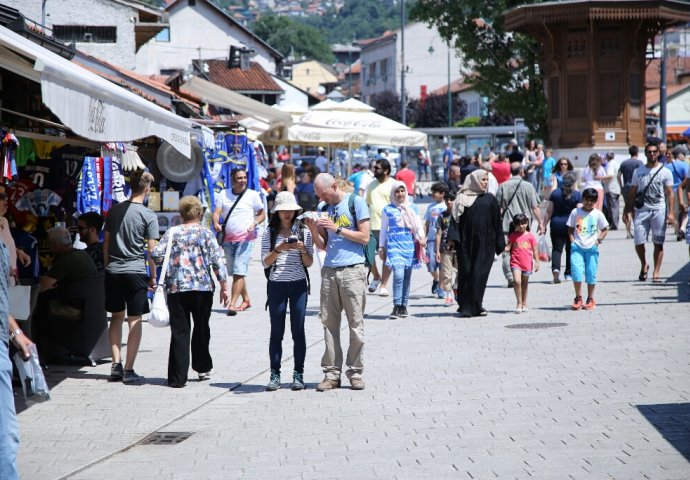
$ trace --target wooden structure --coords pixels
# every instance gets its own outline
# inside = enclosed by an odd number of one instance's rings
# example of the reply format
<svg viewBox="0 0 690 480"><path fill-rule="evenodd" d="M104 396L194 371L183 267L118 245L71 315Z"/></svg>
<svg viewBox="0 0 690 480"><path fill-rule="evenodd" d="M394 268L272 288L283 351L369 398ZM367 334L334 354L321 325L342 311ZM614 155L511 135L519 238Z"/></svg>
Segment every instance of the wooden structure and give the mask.
<svg viewBox="0 0 690 480"><path fill-rule="evenodd" d="M600 148L621 147L632 144L643 145L645 140L645 104L644 79L648 46L661 29L690 21L690 4L684 1L672 0L565 0L519 6L503 14L507 30L526 33L537 39L540 49L540 59L543 70L548 103L547 115L550 145L561 148Z"/></svg>

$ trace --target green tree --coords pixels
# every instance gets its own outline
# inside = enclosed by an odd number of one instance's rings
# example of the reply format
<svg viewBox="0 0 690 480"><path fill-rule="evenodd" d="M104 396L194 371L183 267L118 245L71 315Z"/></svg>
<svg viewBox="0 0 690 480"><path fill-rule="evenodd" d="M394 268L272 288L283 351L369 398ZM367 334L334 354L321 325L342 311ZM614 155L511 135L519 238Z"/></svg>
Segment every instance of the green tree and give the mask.
<svg viewBox="0 0 690 480"><path fill-rule="evenodd" d="M508 9L525 4L541 3L543 0L465 0L461 1L441 0L418 0L411 12L411 17L437 28L443 40L452 42L455 48L463 53L465 61L477 74L471 81L482 96L488 97L494 109L501 114L525 118L525 122L536 137L547 139L546 106L543 79L537 64L537 45L534 39L526 35L505 32L502 14Z"/></svg>
<svg viewBox="0 0 690 480"><path fill-rule="evenodd" d="M271 15L261 16L252 26L253 31L260 37L285 56L292 54L297 58L304 57L317 60L329 64L333 62L334 58L329 45L319 31L313 27L297 22L286 16Z"/></svg>

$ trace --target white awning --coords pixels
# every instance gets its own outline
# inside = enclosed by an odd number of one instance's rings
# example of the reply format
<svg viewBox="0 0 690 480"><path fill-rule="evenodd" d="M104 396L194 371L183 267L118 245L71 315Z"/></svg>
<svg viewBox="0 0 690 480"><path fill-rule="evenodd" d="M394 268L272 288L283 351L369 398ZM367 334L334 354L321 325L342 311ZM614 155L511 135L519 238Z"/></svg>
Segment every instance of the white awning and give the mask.
<svg viewBox="0 0 690 480"><path fill-rule="evenodd" d="M0 66L41 84L42 102L68 127L78 135L98 142L131 141L150 136L156 136L166 141L187 157L191 157L190 136L193 122L164 109L129 91L63 58L4 27L0 27Z"/></svg>
<svg viewBox="0 0 690 480"><path fill-rule="evenodd" d="M207 103L220 107L229 109L240 114L247 115L267 124L272 128L280 126L288 126L292 124L292 120L290 114L276 109L243 95L198 77L192 77L183 84L181 88L199 97Z"/></svg>

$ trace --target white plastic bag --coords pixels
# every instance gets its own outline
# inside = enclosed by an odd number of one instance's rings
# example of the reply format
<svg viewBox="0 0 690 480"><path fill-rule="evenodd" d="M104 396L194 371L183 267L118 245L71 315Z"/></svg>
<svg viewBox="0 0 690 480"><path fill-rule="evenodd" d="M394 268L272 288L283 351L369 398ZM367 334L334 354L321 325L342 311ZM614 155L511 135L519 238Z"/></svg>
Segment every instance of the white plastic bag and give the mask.
<svg viewBox="0 0 690 480"><path fill-rule="evenodd" d="M31 354L31 358L25 361L19 352L14 355L14 361L20 376L25 402L29 405L46 401L50 399L49 389L40 365L38 354L35 344L28 347Z"/></svg>
<svg viewBox="0 0 690 480"><path fill-rule="evenodd" d="M164 288L162 286L158 286L155 291L149 316L148 323L154 327L161 328L168 327L170 323L169 312L167 305Z"/></svg>
<svg viewBox="0 0 690 480"><path fill-rule="evenodd" d="M538 242L539 260L546 262L551 260L551 255L548 243L545 234L539 236Z"/></svg>
<svg viewBox="0 0 690 480"><path fill-rule="evenodd" d="M27 320L30 314L30 302L31 286L26 286L16 285L9 288L8 294L9 296L10 312L15 319L20 320Z"/></svg>

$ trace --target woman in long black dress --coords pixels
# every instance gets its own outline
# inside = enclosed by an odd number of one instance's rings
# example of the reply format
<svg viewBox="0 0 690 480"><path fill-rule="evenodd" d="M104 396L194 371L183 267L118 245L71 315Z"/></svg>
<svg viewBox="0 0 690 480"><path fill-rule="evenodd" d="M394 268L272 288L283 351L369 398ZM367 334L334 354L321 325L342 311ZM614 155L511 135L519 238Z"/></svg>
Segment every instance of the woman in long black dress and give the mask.
<svg viewBox="0 0 690 480"><path fill-rule="evenodd" d="M502 232L500 210L497 200L492 194L486 192L488 184L488 173L483 170L476 170L468 176L456 198L453 208L453 217L458 226L459 242L457 242L459 312L461 317L487 316L488 312L482 306L485 290L495 254L499 254L505 249L505 240Z"/></svg>

